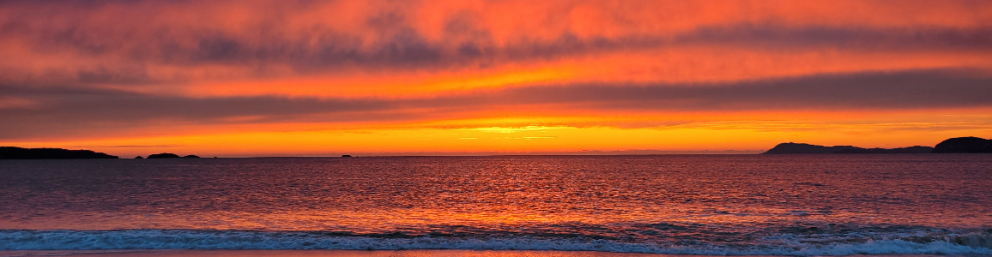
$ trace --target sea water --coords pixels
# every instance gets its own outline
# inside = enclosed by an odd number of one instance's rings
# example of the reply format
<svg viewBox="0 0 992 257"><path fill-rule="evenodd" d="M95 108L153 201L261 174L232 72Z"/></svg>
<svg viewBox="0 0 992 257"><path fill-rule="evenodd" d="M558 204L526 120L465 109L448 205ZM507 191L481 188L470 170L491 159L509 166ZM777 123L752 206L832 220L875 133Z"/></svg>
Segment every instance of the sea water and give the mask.
<svg viewBox="0 0 992 257"><path fill-rule="evenodd" d="M248 249L330 249L353 250L442 249L483 250L546 250L725 255L824 255L897 254L992 255L992 154L894 154L890 155L708 155L413 157L190 159L116 160L0 160L0 250Z"/></svg>

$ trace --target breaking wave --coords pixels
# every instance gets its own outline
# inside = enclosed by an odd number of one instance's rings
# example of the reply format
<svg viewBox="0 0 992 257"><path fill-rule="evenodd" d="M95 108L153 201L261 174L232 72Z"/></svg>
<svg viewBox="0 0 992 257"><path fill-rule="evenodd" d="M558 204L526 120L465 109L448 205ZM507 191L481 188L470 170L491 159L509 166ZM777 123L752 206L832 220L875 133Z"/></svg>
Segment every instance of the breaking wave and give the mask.
<svg viewBox="0 0 992 257"><path fill-rule="evenodd" d="M862 238L820 235L813 237L806 234L780 234L761 238L746 242L712 242L690 241L643 242L596 238L519 235L487 236L483 235L455 236L433 236L429 235L411 236L398 233L390 234L354 234L335 232L218 231L214 230L115 230L93 231L58 230L0 230L0 250L118 250L141 249L199 249L232 250L262 249L269 250L323 249L332 250L400 250L427 249L600 251L607 252L715 255L787 255L791 256L830 255L925 254L952 255L992 255L992 235L987 231L972 232L963 234L950 233L940 236L899 235L873 236Z"/></svg>

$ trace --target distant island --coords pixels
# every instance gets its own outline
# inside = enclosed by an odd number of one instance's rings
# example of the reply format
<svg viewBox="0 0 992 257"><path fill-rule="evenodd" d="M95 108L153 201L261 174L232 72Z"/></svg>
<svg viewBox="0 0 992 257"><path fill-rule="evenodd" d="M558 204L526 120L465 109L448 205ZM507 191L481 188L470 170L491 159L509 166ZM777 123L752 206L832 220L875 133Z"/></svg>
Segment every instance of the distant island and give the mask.
<svg viewBox="0 0 992 257"><path fill-rule="evenodd" d="M120 157L88 150L70 150L58 148L31 148L9 147L0 147L0 159L117 159Z"/></svg>
<svg viewBox="0 0 992 257"><path fill-rule="evenodd" d="M886 149L884 148L865 148L850 146L824 146L801 143L788 143L782 143L777 145L763 154L861 154L876 153L880 154L901 153L931 153L935 148L923 146L916 146L901 148Z"/></svg>
<svg viewBox="0 0 992 257"><path fill-rule="evenodd" d="M147 159L159 159L180 158L200 158L199 156L193 155L188 155L181 157L179 155L172 153L160 153L158 154L152 154L147 157Z"/></svg>
<svg viewBox="0 0 992 257"><path fill-rule="evenodd" d="M921 146L913 146L909 147L888 149L884 148L864 148L852 146L825 146L800 143L780 143L763 154L887 154L910 153L992 153L992 140L988 140L976 137L960 137L945 140L933 147Z"/></svg>

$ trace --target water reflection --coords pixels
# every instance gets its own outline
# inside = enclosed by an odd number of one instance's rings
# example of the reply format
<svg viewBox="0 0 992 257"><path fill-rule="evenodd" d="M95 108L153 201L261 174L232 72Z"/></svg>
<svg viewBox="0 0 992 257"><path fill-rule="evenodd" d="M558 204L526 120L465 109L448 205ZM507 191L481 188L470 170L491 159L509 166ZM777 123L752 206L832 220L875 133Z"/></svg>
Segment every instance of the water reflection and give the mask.
<svg viewBox="0 0 992 257"><path fill-rule="evenodd" d="M4 161L0 189L0 229L64 229L87 230L128 229L195 229L285 231L323 231L359 234L418 236L429 235L484 235L579 236L625 241L676 241L687 238L742 240L758 235L772 235L786 229L804 229L804 233L868 226L926 226L934 228L984 228L992 221L992 157L985 155L840 155L832 156L571 156L308 158L154 160Z"/></svg>

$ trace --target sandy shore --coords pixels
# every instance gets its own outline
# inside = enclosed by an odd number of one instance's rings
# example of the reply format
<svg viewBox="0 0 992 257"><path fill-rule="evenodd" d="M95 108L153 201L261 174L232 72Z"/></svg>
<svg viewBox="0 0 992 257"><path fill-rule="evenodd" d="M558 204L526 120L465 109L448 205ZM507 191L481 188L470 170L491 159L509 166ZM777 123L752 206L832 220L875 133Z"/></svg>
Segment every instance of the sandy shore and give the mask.
<svg viewBox="0 0 992 257"><path fill-rule="evenodd" d="M233 257L238 256L261 257L290 257L295 256L318 257L424 257L432 256L451 257L649 257L683 257L688 255L641 254L637 253L622 253L575 251L524 251L464 250L411 250L389 251L382 250L372 251L344 250L111 250L63 251L53 250L51 251L0 251L0 257L29 256L75 256L150 257ZM924 257L935 255L870 255L874 257L888 257L901 256ZM702 255L689 255L693 256L704 256Z"/></svg>
<svg viewBox="0 0 992 257"><path fill-rule="evenodd" d="M417 250L383 251L326 250L110 250L106 251L92 250L90 251L0 251L0 257L29 256L96 256L129 257L133 256L150 257L229 257L242 256L265 257L287 257L296 256L319 257L423 257L429 256L454 257L628 257L651 256L672 256L670 255L626 253L592 252L584 251L485 251L463 250Z"/></svg>

